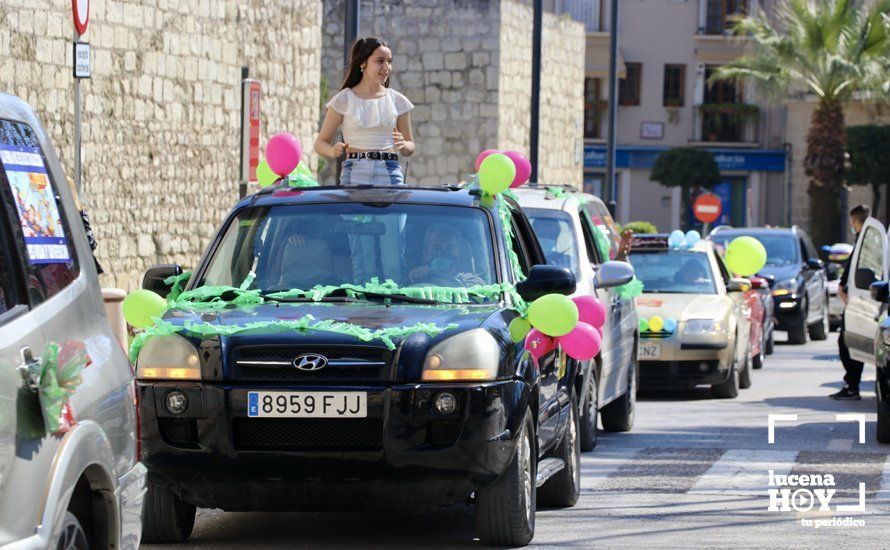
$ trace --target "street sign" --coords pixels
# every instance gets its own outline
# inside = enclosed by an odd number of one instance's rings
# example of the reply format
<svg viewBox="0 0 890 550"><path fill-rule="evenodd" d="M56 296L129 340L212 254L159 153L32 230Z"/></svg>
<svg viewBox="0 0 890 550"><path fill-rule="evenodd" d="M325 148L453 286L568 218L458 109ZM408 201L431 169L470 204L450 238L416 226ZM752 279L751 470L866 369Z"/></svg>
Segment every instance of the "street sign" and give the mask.
<svg viewBox="0 0 890 550"><path fill-rule="evenodd" d="M89 20L89 10L90 0L71 0L72 5L73 17L75 29L78 35L82 35L86 32Z"/></svg>
<svg viewBox="0 0 890 550"><path fill-rule="evenodd" d="M90 57L90 44L83 42L74 42L74 58L74 78L78 79L85 78L90 78L91 74Z"/></svg>
<svg viewBox="0 0 890 550"><path fill-rule="evenodd" d="M693 205L693 210L695 218L702 223L712 223L718 219L722 212L722 204L720 199L717 195L710 193L704 193L697 198Z"/></svg>
<svg viewBox="0 0 890 550"><path fill-rule="evenodd" d="M256 169L259 162L260 118L261 111L260 107L261 91L260 81L245 78L242 82L242 96L243 100L242 111L243 115L242 124L242 182L257 182Z"/></svg>

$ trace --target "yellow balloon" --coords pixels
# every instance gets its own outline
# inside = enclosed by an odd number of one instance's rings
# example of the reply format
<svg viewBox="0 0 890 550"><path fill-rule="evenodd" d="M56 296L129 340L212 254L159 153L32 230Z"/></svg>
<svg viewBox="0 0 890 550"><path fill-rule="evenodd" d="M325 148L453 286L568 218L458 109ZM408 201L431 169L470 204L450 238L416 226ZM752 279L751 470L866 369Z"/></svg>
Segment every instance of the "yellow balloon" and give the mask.
<svg viewBox="0 0 890 550"><path fill-rule="evenodd" d="M648 325L650 331L655 332L660 332L664 327L664 320L659 316L654 316L649 319Z"/></svg>

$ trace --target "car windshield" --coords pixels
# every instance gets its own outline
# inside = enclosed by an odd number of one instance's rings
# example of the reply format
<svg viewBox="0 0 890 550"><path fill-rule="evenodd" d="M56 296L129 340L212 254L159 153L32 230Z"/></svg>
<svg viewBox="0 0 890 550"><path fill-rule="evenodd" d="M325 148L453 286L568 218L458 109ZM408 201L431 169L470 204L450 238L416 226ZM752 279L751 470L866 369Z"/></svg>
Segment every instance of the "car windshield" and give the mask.
<svg viewBox="0 0 890 550"><path fill-rule="evenodd" d="M717 293L712 272L707 253L703 252L676 250L667 250L654 252L633 252L628 259L634 268L636 276L643 284L643 293L670 293L713 294Z"/></svg>
<svg viewBox="0 0 890 550"><path fill-rule="evenodd" d="M555 210L529 208L525 210L546 257L548 263L568 268L577 276L580 272L578 255L577 240L570 215L564 212Z"/></svg>
<svg viewBox="0 0 890 550"><path fill-rule="evenodd" d="M382 283L390 279L400 287L442 286L462 288L497 283L489 217L479 208L404 204L381 205L377 204L345 203L330 204L289 205L248 208L238 213L227 228L209 263L201 285L241 286L251 272L254 277L250 287L266 293L297 289L306 290L321 285L368 284L375 278Z"/></svg>
<svg viewBox="0 0 890 550"><path fill-rule="evenodd" d="M783 234L779 233L775 234L752 233L747 236L751 236L762 242L767 254L766 266L770 266L775 267L789 265L795 265L800 263L799 252L799 248L795 239L791 234ZM710 237L711 240L724 248L735 238L747 235L744 233L734 232L730 234L722 233L718 232Z"/></svg>

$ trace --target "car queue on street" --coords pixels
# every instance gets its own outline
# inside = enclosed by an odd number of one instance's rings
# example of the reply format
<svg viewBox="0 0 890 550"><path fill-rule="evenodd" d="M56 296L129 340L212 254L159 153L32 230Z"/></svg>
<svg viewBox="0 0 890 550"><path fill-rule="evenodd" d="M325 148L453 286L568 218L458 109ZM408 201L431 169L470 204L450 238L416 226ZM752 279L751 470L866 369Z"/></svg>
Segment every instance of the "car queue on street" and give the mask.
<svg viewBox="0 0 890 550"><path fill-rule="evenodd" d="M176 543L189 539L198 507L244 510L436 509L465 502L473 506L478 538L485 544L521 546L533 540L537 506L572 507L581 489L580 453L595 449L599 429L622 433L633 429L638 391L709 385L715 398L733 398L750 385L772 350L774 327L824 339L828 321L827 274L801 230L721 228L706 238L674 246L666 234L640 235L628 242L600 198L567 187L530 184L493 204L476 186L408 187L375 186L291 188L286 179L240 201L224 219L191 273L174 264L149 268L142 287L175 305L135 341L130 366L106 319L86 235L50 143L29 106L13 96L0 96L0 236L4 261L0 268L0 354L6 411L0 444L0 543L26 548L135 548L143 542ZM878 320L888 301L888 243L885 229L870 217L852 252L846 325L851 355L878 364L878 440L890 443L890 323ZM599 353L589 360L574 360L557 344L534 358L513 332L516 303L554 294L595 297L606 311ZM735 235L763 240L769 256L760 276L737 277L727 266L722 254ZM50 370L57 378L80 357L65 399L48 408ZM47 222L42 229L33 216L41 207ZM41 492L33 491L33 479L46 480ZM23 493L50 497L22 500Z"/></svg>

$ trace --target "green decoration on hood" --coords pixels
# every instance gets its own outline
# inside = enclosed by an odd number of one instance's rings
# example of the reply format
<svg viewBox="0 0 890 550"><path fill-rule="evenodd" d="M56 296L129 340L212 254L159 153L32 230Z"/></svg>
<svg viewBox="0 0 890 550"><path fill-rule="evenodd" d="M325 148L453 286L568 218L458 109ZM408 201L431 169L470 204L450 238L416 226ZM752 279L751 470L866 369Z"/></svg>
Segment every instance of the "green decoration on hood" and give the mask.
<svg viewBox="0 0 890 550"><path fill-rule="evenodd" d="M644 286L642 281L634 277L631 281L623 285L616 287L615 290L619 297L626 299L633 298L642 294Z"/></svg>

